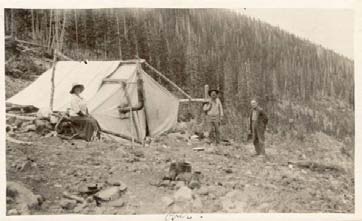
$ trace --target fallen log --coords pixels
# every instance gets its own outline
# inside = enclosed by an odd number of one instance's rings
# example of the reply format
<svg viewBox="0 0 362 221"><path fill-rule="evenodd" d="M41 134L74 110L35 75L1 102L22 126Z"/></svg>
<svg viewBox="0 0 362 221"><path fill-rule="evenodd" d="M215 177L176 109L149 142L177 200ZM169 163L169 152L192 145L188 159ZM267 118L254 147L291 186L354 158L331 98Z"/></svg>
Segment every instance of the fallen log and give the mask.
<svg viewBox="0 0 362 221"><path fill-rule="evenodd" d="M30 113L35 112L39 110L40 109L32 105L27 105L25 106L16 106L8 107L6 108L6 112L13 111L21 111L25 113Z"/></svg>
<svg viewBox="0 0 362 221"><path fill-rule="evenodd" d="M33 142L29 142L18 140L7 135L6 138L7 141L18 144L31 145L32 143Z"/></svg>
<svg viewBox="0 0 362 221"><path fill-rule="evenodd" d="M319 172L330 171L344 172L344 169L341 167L337 165L327 165L315 162L307 161L309 162L288 162L288 164L291 164L303 169L309 169L313 171Z"/></svg>
<svg viewBox="0 0 362 221"><path fill-rule="evenodd" d="M18 39L15 39L15 41L20 42L18 43L26 44L34 46L46 48L47 47L36 43L26 41Z"/></svg>
<svg viewBox="0 0 362 221"><path fill-rule="evenodd" d="M18 119L24 120L28 120L32 121L36 119L36 117L28 116L23 116L14 114L6 113L6 117L14 117Z"/></svg>
<svg viewBox="0 0 362 221"><path fill-rule="evenodd" d="M86 201L82 198L74 195L72 195L69 193L65 191L64 193L63 191L63 197L69 199L74 200L79 203L83 203Z"/></svg>

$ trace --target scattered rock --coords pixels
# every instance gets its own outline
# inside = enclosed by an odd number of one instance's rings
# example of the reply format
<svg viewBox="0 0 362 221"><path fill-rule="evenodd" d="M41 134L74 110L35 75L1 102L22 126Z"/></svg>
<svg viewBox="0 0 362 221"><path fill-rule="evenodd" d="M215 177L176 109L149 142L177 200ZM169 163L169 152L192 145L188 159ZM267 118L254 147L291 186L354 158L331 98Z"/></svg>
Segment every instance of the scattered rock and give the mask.
<svg viewBox="0 0 362 221"><path fill-rule="evenodd" d="M15 202L15 200L14 199L10 197L6 197L6 202L7 204L11 204Z"/></svg>
<svg viewBox="0 0 362 221"><path fill-rule="evenodd" d="M10 216L15 215L20 215L20 214L17 209L12 209L8 211L8 215Z"/></svg>
<svg viewBox="0 0 362 221"><path fill-rule="evenodd" d="M23 184L11 181L8 181L7 184L6 194L8 198L12 198L14 203L17 205L18 212L19 210L21 214L28 213L28 210L33 209L37 209L42 204L40 203L39 202L39 196L33 194L33 192L25 187Z"/></svg>
<svg viewBox="0 0 362 221"><path fill-rule="evenodd" d="M203 207L202 201L201 201L200 197L195 197L195 198L192 203L192 207L193 209L198 211L199 213L200 211Z"/></svg>
<svg viewBox="0 0 362 221"><path fill-rule="evenodd" d="M96 183L91 183L93 184L88 184L87 187L88 189L93 191L101 189L100 188L100 186Z"/></svg>
<svg viewBox="0 0 362 221"><path fill-rule="evenodd" d="M33 122L35 123L34 127L35 126L37 132L39 133L43 133L45 134L51 130L52 130L52 126L49 121L45 120L37 119Z"/></svg>
<svg viewBox="0 0 362 221"><path fill-rule="evenodd" d="M86 202L87 204L91 204L95 202L94 198L92 197L94 196L90 196L86 198Z"/></svg>
<svg viewBox="0 0 362 221"><path fill-rule="evenodd" d="M200 188L197 192L199 195L208 195L209 193L209 191L207 187L204 186Z"/></svg>
<svg viewBox="0 0 362 221"><path fill-rule="evenodd" d="M78 213L83 213L84 210L87 206L87 204L85 203L81 204L78 204L73 210L73 212Z"/></svg>
<svg viewBox="0 0 362 221"><path fill-rule="evenodd" d="M162 197L162 199L161 199L165 206L166 207L168 207L172 205L173 203L174 205L174 200L172 198L168 197Z"/></svg>
<svg viewBox="0 0 362 221"><path fill-rule="evenodd" d="M35 131L36 130L36 126L33 124L28 125L24 126L23 130L24 132Z"/></svg>
<svg viewBox="0 0 362 221"><path fill-rule="evenodd" d="M208 195L210 199L215 200L217 199L216 195L211 193L208 194Z"/></svg>
<svg viewBox="0 0 362 221"><path fill-rule="evenodd" d="M204 151L206 149L202 147L196 147L192 149L195 151Z"/></svg>
<svg viewBox="0 0 362 221"><path fill-rule="evenodd" d="M119 189L122 193L123 192L127 190L127 185L124 183L120 181L119 183L120 185L119 184Z"/></svg>
<svg viewBox="0 0 362 221"><path fill-rule="evenodd" d="M127 190L127 185L125 184L121 181L115 178L109 178L107 181L108 184L114 186L119 186L120 191L124 191Z"/></svg>
<svg viewBox="0 0 362 221"><path fill-rule="evenodd" d="M192 141L196 141L200 139L198 135L191 135L190 138Z"/></svg>
<svg viewBox="0 0 362 221"><path fill-rule="evenodd" d="M60 202L61 209L62 208L68 210L73 210L77 205L77 204L76 200L66 199L62 199Z"/></svg>
<svg viewBox="0 0 362 221"><path fill-rule="evenodd" d="M187 173L182 173L178 175L177 176L175 179L177 181L183 181L187 184L189 184L191 180L192 176L193 175L189 172L185 172Z"/></svg>
<svg viewBox="0 0 362 221"><path fill-rule="evenodd" d="M201 172L194 172L192 175L191 179L188 186L192 189L199 189L201 186L200 180L201 178Z"/></svg>
<svg viewBox="0 0 362 221"><path fill-rule="evenodd" d="M21 166L20 165L19 171L24 171L29 170L32 166L32 165L31 161L26 160Z"/></svg>
<svg viewBox="0 0 362 221"><path fill-rule="evenodd" d="M171 183L170 184L170 180L161 180L163 181L159 182L157 186L160 187L169 187Z"/></svg>
<svg viewBox="0 0 362 221"><path fill-rule="evenodd" d="M51 161L47 164L52 167L56 166L56 163L52 161ZM74 172L73 170L72 172Z"/></svg>
<svg viewBox="0 0 362 221"><path fill-rule="evenodd" d="M45 199L43 196L39 195L35 195L36 199L37 197L38 203L40 206L44 203Z"/></svg>
<svg viewBox="0 0 362 221"><path fill-rule="evenodd" d="M79 186L77 191L81 194L87 194L89 195L97 193L100 189L100 185L99 187L98 184L83 184L79 185Z"/></svg>
<svg viewBox="0 0 362 221"><path fill-rule="evenodd" d="M223 197L221 199L222 208L227 212L235 212L233 213L245 212L246 204L247 200L248 200L244 193L240 191L236 190L235 190L228 193Z"/></svg>
<svg viewBox="0 0 362 221"><path fill-rule="evenodd" d="M233 173L232 169L231 168L227 168L223 170L227 173Z"/></svg>
<svg viewBox="0 0 362 221"><path fill-rule="evenodd" d="M128 164L129 163L140 162L140 158L136 157L130 157L125 160Z"/></svg>
<svg viewBox="0 0 362 221"><path fill-rule="evenodd" d="M114 207L123 207L125 205L125 201L122 199L117 199L119 200L115 200L108 203L107 205Z"/></svg>
<svg viewBox="0 0 362 221"><path fill-rule="evenodd" d="M268 212L270 207L270 204L265 202L263 203L262 203L259 205L258 206L256 210L258 211L256 212Z"/></svg>
<svg viewBox="0 0 362 221"><path fill-rule="evenodd" d="M132 152L133 155L140 158L144 158L145 156L144 152L141 150L134 149Z"/></svg>
<svg viewBox="0 0 362 221"><path fill-rule="evenodd" d="M60 188L64 187L60 184L55 184L54 187Z"/></svg>
<svg viewBox="0 0 362 221"><path fill-rule="evenodd" d="M119 187L115 186L111 187L110 187L104 190L102 190L95 195L95 197L103 201L110 201L118 199L120 196L120 192L121 192Z"/></svg>
<svg viewBox="0 0 362 221"><path fill-rule="evenodd" d="M175 192L174 197L176 201L189 201L193 199L192 196L192 190L189 188L185 186L182 187Z"/></svg>
<svg viewBox="0 0 362 221"><path fill-rule="evenodd" d="M186 135L179 133L170 133L168 134L167 135L168 139L171 140L179 141L188 142L188 139Z"/></svg>
<svg viewBox="0 0 362 221"><path fill-rule="evenodd" d="M185 186L185 182L183 181L176 181L175 185L175 189L177 190L182 187Z"/></svg>

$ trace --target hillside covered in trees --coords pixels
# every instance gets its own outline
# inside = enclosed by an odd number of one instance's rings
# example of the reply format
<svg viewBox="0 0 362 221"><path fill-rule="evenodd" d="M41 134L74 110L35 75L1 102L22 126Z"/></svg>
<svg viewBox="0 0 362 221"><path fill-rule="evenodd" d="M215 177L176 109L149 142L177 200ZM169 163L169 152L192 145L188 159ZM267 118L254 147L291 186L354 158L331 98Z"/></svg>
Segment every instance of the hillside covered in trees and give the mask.
<svg viewBox="0 0 362 221"><path fill-rule="evenodd" d="M127 9L45 10L5 9L5 35L43 45L50 53L54 47L75 60L107 60L132 59L138 56L146 60L194 97L203 97L203 86L207 84L222 91L221 98L225 105L228 123L226 128L235 139L246 131L250 99L256 97L271 116L270 128L275 131L288 130L297 125L297 129L302 135L306 132L319 131L341 138L354 137L354 76L353 61L349 59L278 28L230 10L218 9ZM8 48L6 49L6 59L19 59Z"/></svg>
<svg viewBox="0 0 362 221"><path fill-rule="evenodd" d="M6 197L7 215L92 214L139 214L238 213L355 213L354 138L354 76L353 61L334 52L278 28L230 10L222 9L111 9L57 10L5 9L5 68L6 98L11 97L40 76L46 70L52 67L55 60L121 60L143 58L195 98L204 97L204 84L221 90L221 100L224 106L226 122L221 127L222 142L215 146L197 132L204 129L201 122L202 110L200 102L181 102L179 114L179 123L171 130L159 136L148 138L143 145L134 144L103 133L101 139L89 142L78 139L65 139L40 124L39 117L24 114L24 108L6 113L6 168L7 192ZM246 142L251 98L256 98L269 117L266 135L266 156L256 157L253 142ZM181 98L182 96L163 79L153 76L158 81ZM48 88L44 84L44 93L51 91L51 81ZM177 172L179 167L185 167L184 172ZM192 114L197 119L187 121ZM151 74L146 65L145 70Z"/></svg>

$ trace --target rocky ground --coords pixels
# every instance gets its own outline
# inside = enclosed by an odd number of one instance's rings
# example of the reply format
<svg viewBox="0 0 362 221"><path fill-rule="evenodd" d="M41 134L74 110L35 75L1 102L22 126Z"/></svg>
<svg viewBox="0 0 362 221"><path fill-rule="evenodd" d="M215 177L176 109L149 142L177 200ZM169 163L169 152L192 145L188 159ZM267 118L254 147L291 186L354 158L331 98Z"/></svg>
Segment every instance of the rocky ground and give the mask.
<svg viewBox="0 0 362 221"><path fill-rule="evenodd" d="M232 212L321 212L344 213L354 211L354 176L353 143L350 138L341 142L330 136L320 133L312 135L295 135L289 132L277 134L267 134L267 158L255 158L252 144L230 142L216 147L208 144L203 140L191 139L184 134L185 129L153 139L150 145L131 148L130 142L120 142L107 137L100 141L89 143L79 140L63 140L57 137L42 136L34 132L35 125L21 125L24 130L16 131L11 136L15 139L29 142L20 144L11 139L6 140L7 215L44 214L138 214L197 212L209 213ZM6 98L10 97L28 85L39 75L51 66L51 59L44 57L45 52L37 48L31 48L18 45L6 45ZM165 179L169 174L170 165L174 162L186 161L191 165L192 173L183 173L177 176L178 181ZM336 119L346 116L351 119L344 111ZM195 182L193 172L199 176ZM327 104L331 108L337 105ZM328 112L321 110L324 115ZM239 131L236 127L233 131Z"/></svg>
<svg viewBox="0 0 362 221"><path fill-rule="evenodd" d="M189 140L181 131L156 138L147 147L137 146L133 148L126 142L119 142L108 137L100 141L89 143L79 140L63 140L57 137L45 137L32 132L13 134L15 139L32 142L32 144L20 144L7 141L6 152L7 194L7 215L28 214L139 214L172 213L261 212L321 212L344 213L354 211L354 173L351 147L324 134L316 134L301 141L293 137L267 134L267 158L253 157L254 152L252 144L225 143L219 146L213 146L197 139ZM176 161L188 162L199 176L196 185L191 185L187 177L178 181L164 180L168 176L171 163Z"/></svg>

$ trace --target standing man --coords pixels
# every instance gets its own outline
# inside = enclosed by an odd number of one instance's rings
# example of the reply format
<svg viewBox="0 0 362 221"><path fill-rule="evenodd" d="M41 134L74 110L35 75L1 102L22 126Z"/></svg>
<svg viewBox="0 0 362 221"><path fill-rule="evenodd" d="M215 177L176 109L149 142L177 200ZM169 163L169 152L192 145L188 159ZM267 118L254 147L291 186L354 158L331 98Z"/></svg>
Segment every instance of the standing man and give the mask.
<svg viewBox="0 0 362 221"><path fill-rule="evenodd" d="M203 108L206 113L206 119L209 129L209 137L212 132L214 132L214 135L215 143L218 144L220 143L220 130L219 128L224 116L223 109L220 99L218 98L219 92L218 90L210 90L208 93L210 97L210 99L206 104L205 103Z"/></svg>
<svg viewBox="0 0 362 221"><path fill-rule="evenodd" d="M264 136L267 123L268 123L268 118L262 108L258 106L258 104L256 100L251 100L251 105L252 109L250 115L250 136L252 137L254 146L256 151L256 155L265 155L265 146L264 148L265 140L265 136Z"/></svg>

